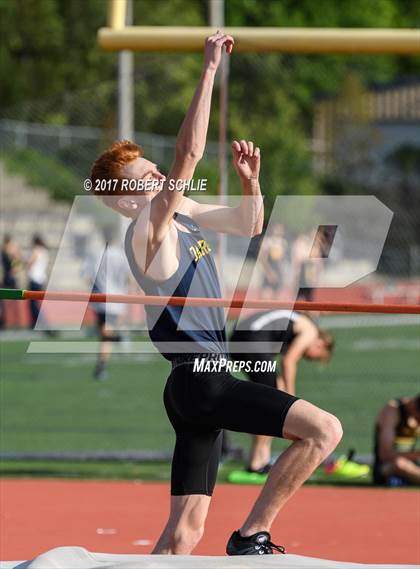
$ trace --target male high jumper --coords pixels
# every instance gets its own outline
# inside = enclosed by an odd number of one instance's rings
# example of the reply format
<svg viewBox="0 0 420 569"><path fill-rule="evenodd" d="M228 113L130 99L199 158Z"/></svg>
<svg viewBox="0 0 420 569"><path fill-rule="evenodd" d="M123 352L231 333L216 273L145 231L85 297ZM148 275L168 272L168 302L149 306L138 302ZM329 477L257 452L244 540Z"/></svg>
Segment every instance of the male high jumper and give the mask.
<svg viewBox="0 0 420 569"><path fill-rule="evenodd" d="M241 528L233 533L228 542L228 555L262 555L285 550L271 543L270 528L279 511L321 462L334 450L343 433L337 418L305 401L273 388L237 380L222 368L227 359L224 314L221 308L167 306L163 308L146 306L150 338L165 357L172 362L172 371L165 386L164 400L167 413L176 433L176 444L172 463L170 516L166 526L154 549L154 554L190 554L201 538L217 474L222 429L287 438L293 442L273 466L266 484ZM106 204L132 220L126 235L126 253L134 276L147 295L195 296L211 298L221 297L219 282L210 247L200 234L200 227L219 232L250 236L261 233L263 220L262 199L259 186L260 150L250 141L232 142L233 164L239 178L243 196L238 207L200 204L183 196L183 192L170 190L173 180L191 180L205 147L214 79L224 49L231 54L234 42L231 36L218 32L207 39L204 54L204 67L195 93L177 137L175 159L166 179L155 164L145 158L140 147L127 141L116 142L95 162L91 175L92 181L118 179L121 193L103 197ZM138 180L162 183L154 192L123 193L123 180ZM194 360L203 356L220 368L217 372L194 372ZM173 345L179 346L178 353L174 353Z"/></svg>

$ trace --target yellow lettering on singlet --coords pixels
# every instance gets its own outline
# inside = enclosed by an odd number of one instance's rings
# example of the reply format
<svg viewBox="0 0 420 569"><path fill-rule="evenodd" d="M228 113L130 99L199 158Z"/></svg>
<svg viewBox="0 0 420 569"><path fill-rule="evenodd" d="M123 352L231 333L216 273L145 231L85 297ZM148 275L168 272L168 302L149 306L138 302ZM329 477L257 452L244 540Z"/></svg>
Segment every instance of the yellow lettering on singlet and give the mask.
<svg viewBox="0 0 420 569"><path fill-rule="evenodd" d="M189 249L193 257L195 262L197 262L203 257L211 252L211 248L205 240L199 240L198 242L197 240L197 245L192 245Z"/></svg>

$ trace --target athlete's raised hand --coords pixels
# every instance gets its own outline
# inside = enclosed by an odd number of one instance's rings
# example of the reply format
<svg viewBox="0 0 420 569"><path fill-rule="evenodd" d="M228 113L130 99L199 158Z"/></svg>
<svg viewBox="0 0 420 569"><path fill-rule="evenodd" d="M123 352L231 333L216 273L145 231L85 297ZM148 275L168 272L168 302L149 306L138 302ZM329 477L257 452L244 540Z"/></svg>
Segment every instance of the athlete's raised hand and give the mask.
<svg viewBox="0 0 420 569"><path fill-rule="evenodd" d="M227 54L231 54L234 46L234 40L232 36L225 34L219 31L206 39L204 51L204 64L205 68L210 68L216 71L220 63L223 48L225 48Z"/></svg>
<svg viewBox="0 0 420 569"><path fill-rule="evenodd" d="M260 147L254 147L254 143L251 141L247 141L243 140L239 141L234 140L232 144L233 164L238 176L242 179L250 179L254 178L258 180L260 168Z"/></svg>

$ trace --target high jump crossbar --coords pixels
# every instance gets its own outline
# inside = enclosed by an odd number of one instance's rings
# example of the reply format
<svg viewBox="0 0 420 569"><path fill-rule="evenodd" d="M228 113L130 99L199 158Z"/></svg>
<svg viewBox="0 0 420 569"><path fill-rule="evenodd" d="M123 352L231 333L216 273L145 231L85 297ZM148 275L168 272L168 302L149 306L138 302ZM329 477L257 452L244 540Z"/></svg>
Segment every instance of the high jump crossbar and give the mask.
<svg viewBox="0 0 420 569"><path fill-rule="evenodd" d="M249 27L227 27L222 30L235 38L235 52L276 52L303 53L361 53L420 54L420 30L414 29L360 28L315 28ZM198 27L176 26L126 26L126 0L111 0L109 6L108 27L100 28L97 35L98 44L101 48L112 51L127 50L150 52L179 51L202 51L205 38L215 32L215 28L203 26Z"/></svg>
<svg viewBox="0 0 420 569"><path fill-rule="evenodd" d="M195 307L211 307L261 309L261 310L286 309L304 311L346 312L357 313L412 314L420 314L420 304L373 304L347 303L292 301L241 299L186 297L153 296L145 295L110 294L78 292L44 291L33 291L21 289L4 289L0 290L0 299L7 300L22 300L82 302L103 303L116 303L163 306L169 305Z"/></svg>

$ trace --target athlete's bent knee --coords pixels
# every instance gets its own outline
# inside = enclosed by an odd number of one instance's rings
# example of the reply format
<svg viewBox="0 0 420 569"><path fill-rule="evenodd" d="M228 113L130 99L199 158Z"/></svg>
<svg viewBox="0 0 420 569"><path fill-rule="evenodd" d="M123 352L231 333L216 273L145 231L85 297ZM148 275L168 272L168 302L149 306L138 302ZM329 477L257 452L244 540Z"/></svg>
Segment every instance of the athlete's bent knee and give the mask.
<svg viewBox="0 0 420 569"><path fill-rule="evenodd" d="M393 460L392 464L394 468L401 472L404 472L408 470L414 463L405 457L397 456Z"/></svg>
<svg viewBox="0 0 420 569"><path fill-rule="evenodd" d="M324 417L321 425L320 436L319 441L323 447L326 453L330 453L336 448L343 436L343 431L341 423L338 418L331 414L326 413Z"/></svg>

